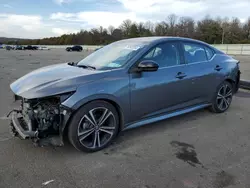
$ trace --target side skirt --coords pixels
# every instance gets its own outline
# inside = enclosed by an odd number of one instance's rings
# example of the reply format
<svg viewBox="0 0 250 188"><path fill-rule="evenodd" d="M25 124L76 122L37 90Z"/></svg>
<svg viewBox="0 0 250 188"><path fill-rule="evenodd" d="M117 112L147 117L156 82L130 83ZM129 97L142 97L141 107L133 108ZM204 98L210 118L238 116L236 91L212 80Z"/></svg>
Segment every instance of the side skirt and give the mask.
<svg viewBox="0 0 250 188"><path fill-rule="evenodd" d="M180 110L170 113L159 115L161 116L155 116L151 118L143 119L139 121L135 122L131 124L129 124L122 130L126 130L139 127L144 125L152 123L166 119L177 116L184 114L201 109L202 109L211 105L212 104L203 104L195 106Z"/></svg>

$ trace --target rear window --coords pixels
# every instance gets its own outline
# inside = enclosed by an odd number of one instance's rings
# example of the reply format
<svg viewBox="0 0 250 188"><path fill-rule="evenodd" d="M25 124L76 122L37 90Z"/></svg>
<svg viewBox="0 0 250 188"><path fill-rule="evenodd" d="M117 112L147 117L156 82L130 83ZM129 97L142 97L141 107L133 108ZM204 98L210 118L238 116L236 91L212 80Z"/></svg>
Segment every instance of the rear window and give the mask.
<svg viewBox="0 0 250 188"><path fill-rule="evenodd" d="M215 53L211 48L205 47L206 54L209 61L212 57L213 57Z"/></svg>
<svg viewBox="0 0 250 188"><path fill-rule="evenodd" d="M191 43L183 42L184 52L184 56L187 63L194 63L207 61L207 56L205 50L205 46L199 44L193 43Z"/></svg>

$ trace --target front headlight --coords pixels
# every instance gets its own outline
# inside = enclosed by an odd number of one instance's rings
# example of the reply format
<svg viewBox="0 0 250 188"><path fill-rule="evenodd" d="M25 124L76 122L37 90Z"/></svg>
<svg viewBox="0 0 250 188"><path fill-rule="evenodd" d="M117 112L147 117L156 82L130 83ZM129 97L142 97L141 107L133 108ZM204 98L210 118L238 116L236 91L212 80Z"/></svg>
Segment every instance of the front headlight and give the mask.
<svg viewBox="0 0 250 188"><path fill-rule="evenodd" d="M76 92L74 91L75 92L70 92L59 95L60 99L60 101L61 103L65 101L66 100Z"/></svg>

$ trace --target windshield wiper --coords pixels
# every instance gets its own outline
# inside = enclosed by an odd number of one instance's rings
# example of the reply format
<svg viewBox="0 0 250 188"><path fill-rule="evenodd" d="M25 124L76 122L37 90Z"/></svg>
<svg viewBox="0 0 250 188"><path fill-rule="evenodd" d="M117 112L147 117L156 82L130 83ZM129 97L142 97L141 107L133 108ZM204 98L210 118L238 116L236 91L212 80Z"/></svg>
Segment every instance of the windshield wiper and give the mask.
<svg viewBox="0 0 250 188"><path fill-rule="evenodd" d="M76 65L77 67L86 68L90 68L94 70L96 70L96 67L88 65Z"/></svg>
<svg viewBox="0 0 250 188"><path fill-rule="evenodd" d="M77 64L74 62L68 62L67 64L71 66L75 66Z"/></svg>
<svg viewBox="0 0 250 188"><path fill-rule="evenodd" d="M73 62L69 62L68 65L73 66L79 67L82 68L87 68L85 69L89 68L95 70L96 70L96 67L88 65L78 65L77 63Z"/></svg>

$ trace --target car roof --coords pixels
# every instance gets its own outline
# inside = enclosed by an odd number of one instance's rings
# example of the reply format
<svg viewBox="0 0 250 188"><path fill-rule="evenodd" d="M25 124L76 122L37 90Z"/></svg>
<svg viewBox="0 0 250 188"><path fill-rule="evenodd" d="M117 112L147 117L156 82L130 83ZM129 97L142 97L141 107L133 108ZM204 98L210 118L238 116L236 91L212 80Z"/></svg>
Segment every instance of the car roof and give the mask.
<svg viewBox="0 0 250 188"><path fill-rule="evenodd" d="M154 45L162 42L171 41L176 41L176 40L188 42L195 42L205 46L209 47L215 51L215 52L220 53L224 53L219 50L211 45L205 42L198 40L190 38L183 37L171 36L152 36L148 37L137 37L135 38L123 39L116 42L123 42L142 43Z"/></svg>
<svg viewBox="0 0 250 188"><path fill-rule="evenodd" d="M137 42L148 43L149 43L169 41L173 40L177 40L193 42L197 42L203 44L210 45L202 41L190 38L181 37L167 36L152 36L150 37L140 37L125 39L119 41Z"/></svg>

